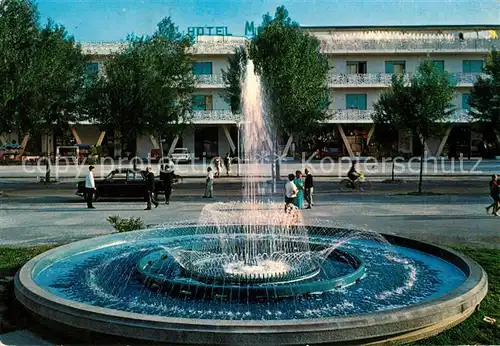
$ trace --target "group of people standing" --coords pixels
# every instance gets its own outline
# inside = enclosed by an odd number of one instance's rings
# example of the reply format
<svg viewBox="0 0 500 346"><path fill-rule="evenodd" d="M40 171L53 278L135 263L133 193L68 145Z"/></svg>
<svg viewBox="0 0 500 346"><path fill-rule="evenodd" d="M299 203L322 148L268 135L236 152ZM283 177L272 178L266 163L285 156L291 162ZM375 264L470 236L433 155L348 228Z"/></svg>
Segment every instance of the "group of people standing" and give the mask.
<svg viewBox="0 0 500 346"><path fill-rule="evenodd" d="M220 177L220 175L222 168L222 163L221 156L217 155L214 160L214 165L216 170L215 175L215 177ZM232 159L229 154L230 153L226 153L226 154L223 161L224 161L224 165L226 169L226 173L229 177L232 167Z"/></svg>
<svg viewBox="0 0 500 346"><path fill-rule="evenodd" d="M305 169L305 176L303 176L301 171L297 170L295 174L288 174L288 181L285 185L285 211L288 210L290 205L295 205L297 208L302 209L304 208L304 198L307 203L306 209L311 209L313 205L313 192L314 190L313 177L309 170Z"/></svg>
<svg viewBox="0 0 500 346"><path fill-rule="evenodd" d="M168 165L161 165L159 177L161 182L162 182L165 194L165 203L167 206L170 202L170 198L172 193L172 186L174 179L175 174L173 169ZM145 210L151 210L151 205L154 204L156 209L159 204L155 197L156 186L155 185L155 176L153 172L151 167L146 167L146 201L147 205Z"/></svg>

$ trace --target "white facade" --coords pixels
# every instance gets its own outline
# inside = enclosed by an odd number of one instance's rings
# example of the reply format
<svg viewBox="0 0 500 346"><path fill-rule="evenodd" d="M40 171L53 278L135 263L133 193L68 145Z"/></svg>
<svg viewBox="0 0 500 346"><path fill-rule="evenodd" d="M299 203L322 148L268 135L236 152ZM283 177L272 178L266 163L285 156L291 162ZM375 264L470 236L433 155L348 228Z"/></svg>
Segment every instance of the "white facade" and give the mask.
<svg viewBox="0 0 500 346"><path fill-rule="evenodd" d="M371 125L371 111L380 94L390 83L393 72L404 72L410 79L421 61L429 57L453 75L457 82L457 93L454 102L458 110L449 122L454 123L467 123L468 119L463 94L468 94L478 74L482 74L477 61L483 61L487 52L493 47L500 47L500 42L495 34L498 26L478 26L392 27L327 27L323 28L311 27L304 28L321 41L322 50L328 57L332 68L328 80L331 90L331 116L327 123L336 124L358 124L369 129ZM194 112L193 125L182 137L181 144L200 157L205 154L198 141L207 142L202 136L200 128L204 128L211 138L208 142L216 141L218 154L223 155L231 149L228 133L233 131L241 119L239 115L231 114L229 105L223 99L223 83L221 70L227 68L227 59L236 47L243 45L248 41L244 38L229 36L199 36L192 50L198 63L211 63L210 71L204 69L202 74L197 76L198 81L196 93L198 102L197 110ZM124 43L82 43L82 47L91 62L97 62L102 71L104 61L124 47ZM95 143L100 135L96 125L74 125L82 143ZM156 144L147 136L138 140L138 155L145 157ZM403 143L400 135L400 149L411 150L411 145ZM357 67L348 66L355 62L362 63ZM388 68L389 62L395 62L392 68Z"/></svg>

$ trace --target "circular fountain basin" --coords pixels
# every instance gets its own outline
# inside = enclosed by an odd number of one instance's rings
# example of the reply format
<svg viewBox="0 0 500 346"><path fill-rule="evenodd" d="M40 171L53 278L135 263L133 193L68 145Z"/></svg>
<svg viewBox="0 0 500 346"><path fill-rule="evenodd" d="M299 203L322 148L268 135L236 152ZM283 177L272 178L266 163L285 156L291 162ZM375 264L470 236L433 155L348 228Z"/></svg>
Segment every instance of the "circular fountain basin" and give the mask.
<svg viewBox="0 0 500 346"><path fill-rule="evenodd" d="M237 283L211 283L188 276L157 275L145 270L148 262L164 258L165 250L181 246L189 248L202 237L211 234L210 227L186 226L118 234L81 241L51 250L29 261L17 274L15 284L17 298L44 323L61 330L83 330L139 340L170 344L270 344L364 343L382 341L409 341L430 336L463 320L473 312L487 292L487 275L477 263L450 249L391 235L385 235L386 243L365 237L349 237L360 231L320 227L298 226L306 227L312 244L338 244L319 268L327 277L318 274L292 282L266 282L266 290L251 292L251 288L258 290L262 282ZM348 254L358 265L335 260L339 254ZM236 292L243 293L243 287L250 292L243 300L229 298ZM166 282L180 291L160 289ZM354 274L352 281L334 282ZM199 287L187 285L185 280L194 280ZM281 295L274 293L280 289L288 293ZM214 289L215 294L207 294L209 288ZM193 293L205 291L201 297ZM152 285L143 286L146 280ZM300 291L301 285L308 288Z"/></svg>

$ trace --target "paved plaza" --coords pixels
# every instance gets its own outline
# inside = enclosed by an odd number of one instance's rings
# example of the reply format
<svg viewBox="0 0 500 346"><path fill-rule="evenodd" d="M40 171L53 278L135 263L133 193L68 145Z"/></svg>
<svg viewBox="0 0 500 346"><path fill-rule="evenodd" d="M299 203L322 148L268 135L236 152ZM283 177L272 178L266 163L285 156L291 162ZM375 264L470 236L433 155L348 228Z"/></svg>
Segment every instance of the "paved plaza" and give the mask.
<svg viewBox="0 0 500 346"><path fill-rule="evenodd" d="M400 185L375 183L373 191L362 193L339 193L336 183L318 179L315 206L310 210L303 210L304 219L310 223L328 220L335 225L371 230L381 233L394 233L422 240L450 244L466 244L491 247L500 247L500 219L486 214L484 207L489 204L486 181L425 181L426 191L441 191L447 194L432 196L407 196L406 192L415 190L416 182ZM106 220L107 216L118 215L124 218L141 217L147 225L175 222L192 222L198 220L202 208L208 203L237 201L241 199L241 182L236 180L217 181L215 186L216 198L212 200L201 199L203 185L200 179L194 179L176 187L170 205L161 204L156 210L144 211L145 203L141 201L130 201L124 202L104 201L95 203L96 210L87 210L82 199L74 195L72 184L46 186L42 184L1 184L6 196L0 198L0 245L26 245L57 242L69 242L85 238L113 233L114 229ZM272 200L282 203L281 195L273 195Z"/></svg>

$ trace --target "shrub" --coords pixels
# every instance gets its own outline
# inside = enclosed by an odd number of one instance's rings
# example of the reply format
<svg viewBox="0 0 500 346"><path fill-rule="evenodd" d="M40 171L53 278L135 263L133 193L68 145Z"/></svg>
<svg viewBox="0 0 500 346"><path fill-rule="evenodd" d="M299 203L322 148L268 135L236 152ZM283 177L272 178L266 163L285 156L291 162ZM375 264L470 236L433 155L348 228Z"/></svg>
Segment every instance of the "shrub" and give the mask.
<svg viewBox="0 0 500 346"><path fill-rule="evenodd" d="M108 216L107 221L116 229L118 233L134 231L137 230L142 229L145 227L144 223L140 217L135 218L133 217L129 219L123 219L118 216L114 215L115 216Z"/></svg>

